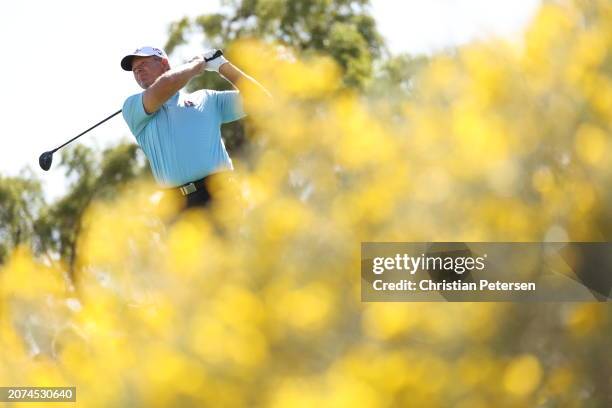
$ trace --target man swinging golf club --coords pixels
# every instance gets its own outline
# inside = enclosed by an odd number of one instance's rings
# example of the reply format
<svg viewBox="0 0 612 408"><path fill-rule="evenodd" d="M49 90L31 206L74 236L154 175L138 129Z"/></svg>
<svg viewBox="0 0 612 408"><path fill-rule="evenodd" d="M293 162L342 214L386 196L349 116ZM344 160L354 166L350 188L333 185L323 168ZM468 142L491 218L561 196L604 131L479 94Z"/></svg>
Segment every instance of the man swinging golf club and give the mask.
<svg viewBox="0 0 612 408"><path fill-rule="evenodd" d="M147 46L139 48L121 60L121 67L127 71L132 71L136 82L144 91L126 98L123 107L123 116L135 138L147 157L155 179L161 186L175 189L178 194L186 199L184 209L199 206L207 206L212 198L210 185L229 181L229 172L233 170L233 165L221 137L220 124L234 121L244 117L240 93L241 88L250 82L255 88L269 96L269 92L255 80L238 69L225 58L220 50L211 50L178 67L171 68L164 50ZM205 70L217 72L229 81L236 89L230 91L200 90L190 94L179 92L193 77L202 74Z"/></svg>

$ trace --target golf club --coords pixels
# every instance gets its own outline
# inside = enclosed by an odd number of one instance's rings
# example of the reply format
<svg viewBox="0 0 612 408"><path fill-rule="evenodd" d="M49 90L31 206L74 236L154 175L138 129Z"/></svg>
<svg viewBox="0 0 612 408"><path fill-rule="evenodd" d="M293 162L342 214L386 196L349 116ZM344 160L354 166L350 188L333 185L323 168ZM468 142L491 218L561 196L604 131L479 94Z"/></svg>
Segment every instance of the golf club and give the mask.
<svg viewBox="0 0 612 408"><path fill-rule="evenodd" d="M53 153L80 137L108 120L122 112L122 110L119 110L86 130L55 149L42 153L39 158L39 164L42 169L46 171L51 167L53 157Z"/></svg>
<svg viewBox="0 0 612 408"><path fill-rule="evenodd" d="M46 171L50 169L52 162L53 157L53 153L75 140L81 136L95 128L108 120L122 112L122 110L119 110L91 127L68 141L60 146L50 151L42 153L39 157L39 164L42 169ZM224 54L221 50L217 50L210 58L204 58L206 62L210 61Z"/></svg>

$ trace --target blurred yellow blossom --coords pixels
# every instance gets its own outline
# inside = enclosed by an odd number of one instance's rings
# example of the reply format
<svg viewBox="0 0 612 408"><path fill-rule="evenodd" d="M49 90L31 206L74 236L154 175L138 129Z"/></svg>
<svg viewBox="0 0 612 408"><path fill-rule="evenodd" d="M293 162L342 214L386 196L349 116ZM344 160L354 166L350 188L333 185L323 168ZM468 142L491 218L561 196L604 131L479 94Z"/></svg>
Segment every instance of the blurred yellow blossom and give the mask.
<svg viewBox="0 0 612 408"><path fill-rule="evenodd" d="M280 45L271 46L253 40L236 42L228 50L231 60L270 87L275 99L268 104L245 91L245 105L251 113L250 154L235 161L239 201L223 199L211 210L177 215L177 201L148 184L132 185L116 201L92 203L83 219L74 271L50 259L36 259L22 246L0 270L0 382L4 385L76 385L80 407L186 406L362 407L535 406L606 406L609 384L596 379L609 375L609 356L610 306L604 305L453 303L364 303L360 301L359 243L367 241L542 241L550 236L576 240L609 240L612 223L610 218L612 87L610 75L612 11L609 1L565 1L545 2L518 45L495 40L465 45L454 52L435 54L414 82L413 93L394 108L380 109L364 95L341 88L341 69L325 57L305 57ZM526 274L536 260L524 259Z"/></svg>

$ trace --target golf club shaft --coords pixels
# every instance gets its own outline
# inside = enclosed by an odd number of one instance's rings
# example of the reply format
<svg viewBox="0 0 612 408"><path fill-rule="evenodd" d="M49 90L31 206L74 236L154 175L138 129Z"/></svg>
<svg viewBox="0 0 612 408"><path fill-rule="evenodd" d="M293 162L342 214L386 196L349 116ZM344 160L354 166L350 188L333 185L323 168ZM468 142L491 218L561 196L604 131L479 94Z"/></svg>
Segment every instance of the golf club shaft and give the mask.
<svg viewBox="0 0 612 408"><path fill-rule="evenodd" d="M122 110L119 110L91 127L81 133L53 150L52 151L53 153L70 143L81 136L95 128L108 120L122 112Z"/></svg>

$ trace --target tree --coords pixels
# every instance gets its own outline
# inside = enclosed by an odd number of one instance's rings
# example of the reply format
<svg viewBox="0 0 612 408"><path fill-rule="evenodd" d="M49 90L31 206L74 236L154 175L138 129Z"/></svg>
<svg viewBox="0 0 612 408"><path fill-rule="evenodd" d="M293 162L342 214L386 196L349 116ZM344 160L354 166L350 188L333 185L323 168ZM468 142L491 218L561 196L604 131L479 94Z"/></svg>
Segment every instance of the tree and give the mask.
<svg viewBox="0 0 612 408"><path fill-rule="evenodd" d="M77 253L76 246L83 215L89 204L94 200L108 200L114 198L118 193L119 187L137 179L147 177L149 173L143 159L137 155L138 147L134 144L123 143L105 150L101 154L97 153L92 149L83 145L77 145L62 152L61 161L61 166L65 171L67 178L72 179L68 193L56 202L43 207L35 223L34 229L37 240L35 244L35 252L39 254L50 253L55 254L65 261L69 268L70 275L74 278L74 265Z"/></svg>
<svg viewBox="0 0 612 408"><path fill-rule="evenodd" d="M0 175L0 264L4 263L7 257L16 246L30 242L34 234L34 226L37 215L44 203L40 181L31 174L24 173L23 175L14 177L4 177Z"/></svg>
<svg viewBox="0 0 612 408"><path fill-rule="evenodd" d="M229 4L229 12L201 15L192 21L186 18L172 24L166 48L169 53L187 40L187 33L201 30L206 37L205 45L217 48L223 48L233 41L243 38L255 37L264 41L278 43L292 48L304 54L319 53L332 56L344 70L346 85L360 87L366 83L372 72L372 62L383 52L383 41L376 27L376 22L369 12L369 0L231 0Z"/></svg>
<svg viewBox="0 0 612 408"><path fill-rule="evenodd" d="M400 54L391 56L383 61L380 61L380 67L375 70L373 77L366 89L368 96L378 99L383 98L387 100L391 98L395 100L405 100L411 97L415 86L415 79L422 70L427 67L430 58L425 55L421 55L415 56L407 54Z"/></svg>
<svg viewBox="0 0 612 408"><path fill-rule="evenodd" d="M333 58L343 70L343 82L350 88L363 89L372 76L374 60L384 53L384 42L369 11L369 0L229 0L226 12L202 15L194 19L184 18L171 24L169 31L169 37L165 47L167 52L171 53L180 45L184 44L196 33L204 33L203 46L215 48L226 48L231 42L241 39L255 37L264 41L289 47L299 52L304 59L315 54L327 55ZM222 131L228 150L232 153L243 146L245 138L243 126L239 121L223 126ZM212 88L217 89L229 89L230 85L220 77L204 75L195 79L190 83L190 89Z"/></svg>

